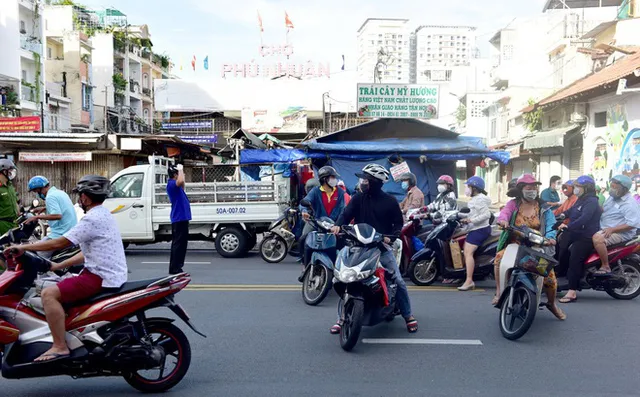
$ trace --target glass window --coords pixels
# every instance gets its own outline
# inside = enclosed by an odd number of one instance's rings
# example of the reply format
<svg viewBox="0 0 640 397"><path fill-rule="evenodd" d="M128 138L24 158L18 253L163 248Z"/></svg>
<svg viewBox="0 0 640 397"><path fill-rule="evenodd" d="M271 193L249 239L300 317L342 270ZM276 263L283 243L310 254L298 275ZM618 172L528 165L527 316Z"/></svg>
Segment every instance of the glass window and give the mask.
<svg viewBox="0 0 640 397"><path fill-rule="evenodd" d="M138 173L134 174L130 174L124 175L115 180L112 184L111 188L112 192L110 197L117 198L140 198L142 195L142 190L144 177L144 173Z"/></svg>

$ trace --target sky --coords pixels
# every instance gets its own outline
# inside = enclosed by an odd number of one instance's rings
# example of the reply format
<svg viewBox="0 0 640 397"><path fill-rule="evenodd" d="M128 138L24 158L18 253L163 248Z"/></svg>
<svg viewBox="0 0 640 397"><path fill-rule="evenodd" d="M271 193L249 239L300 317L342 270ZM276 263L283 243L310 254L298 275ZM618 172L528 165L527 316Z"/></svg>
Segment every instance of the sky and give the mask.
<svg viewBox="0 0 640 397"><path fill-rule="evenodd" d="M172 0L79 0L81 4L94 8L114 7L126 14L131 25L148 24L155 52L168 54L177 66L174 71L180 78L197 80L219 78L223 63L248 63L254 60L259 63L265 63L258 51L261 41L257 14L261 14L264 30L262 40L265 45L280 45L286 42L285 11L295 27L289 32L289 42L293 44L294 54L291 60L298 64L308 61L330 63L331 73L338 73L342 65L342 54L345 58L347 71L356 69L357 55L356 39L358 29L367 18L407 18L411 27L425 24L440 25L464 25L477 27L479 48L487 55L488 41L497 30L507 25L513 18L541 13L545 0L392 0L371 0L364 2L349 0L323 0L319 2L306 2L298 0L183 0L179 2ZM210 70L204 71L202 62L208 56ZM190 63L195 54L197 71L192 71ZM179 63L183 63L183 71L179 70Z"/></svg>

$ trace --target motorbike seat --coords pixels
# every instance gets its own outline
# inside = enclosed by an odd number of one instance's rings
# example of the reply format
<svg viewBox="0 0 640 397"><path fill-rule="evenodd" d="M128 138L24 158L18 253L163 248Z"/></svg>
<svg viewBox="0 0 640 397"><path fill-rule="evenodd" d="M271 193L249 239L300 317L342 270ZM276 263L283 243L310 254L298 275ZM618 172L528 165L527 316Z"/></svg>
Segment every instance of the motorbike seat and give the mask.
<svg viewBox="0 0 640 397"><path fill-rule="evenodd" d="M76 307L94 303L112 297L144 289L149 285L155 282L167 278L166 277L162 277L151 279L126 282L119 288L113 288L105 289L99 294L82 301L74 302L66 306L69 307Z"/></svg>
<svg viewBox="0 0 640 397"><path fill-rule="evenodd" d="M631 241L635 239L628 239L630 240L626 240L620 243L609 246L607 246L607 248L609 252L614 249L624 247Z"/></svg>

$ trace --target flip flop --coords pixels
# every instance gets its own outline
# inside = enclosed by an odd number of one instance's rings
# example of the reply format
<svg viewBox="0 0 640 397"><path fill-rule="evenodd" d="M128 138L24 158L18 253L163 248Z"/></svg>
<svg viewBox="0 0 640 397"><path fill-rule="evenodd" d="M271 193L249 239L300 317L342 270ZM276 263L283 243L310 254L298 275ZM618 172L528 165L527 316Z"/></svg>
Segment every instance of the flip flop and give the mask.
<svg viewBox="0 0 640 397"><path fill-rule="evenodd" d="M414 333L418 331L418 323L416 319L412 317L409 320L405 320L406 322L407 329L409 333Z"/></svg>
<svg viewBox="0 0 640 397"><path fill-rule="evenodd" d="M339 334L341 331L341 325L339 324L334 324L330 329L330 333L334 335L337 334Z"/></svg>
<svg viewBox="0 0 640 397"><path fill-rule="evenodd" d="M558 312L557 312L553 310L551 305L548 302L543 305L555 316L555 317L562 321L566 320L567 317L565 313L558 308L556 309L560 311Z"/></svg>
<svg viewBox="0 0 640 397"><path fill-rule="evenodd" d="M598 276L602 276L611 275L612 273L612 271L607 271L599 269L600 270L595 271L594 274L594 275Z"/></svg>
<svg viewBox="0 0 640 397"><path fill-rule="evenodd" d="M70 357L70 353L49 353L38 357L38 358L51 357L50 359L42 360L34 360L34 363L48 363L64 359Z"/></svg>
<svg viewBox="0 0 640 397"><path fill-rule="evenodd" d="M558 300L560 301L558 302L563 303L572 303L577 301L578 299L577 297L573 298L570 298L564 297Z"/></svg>

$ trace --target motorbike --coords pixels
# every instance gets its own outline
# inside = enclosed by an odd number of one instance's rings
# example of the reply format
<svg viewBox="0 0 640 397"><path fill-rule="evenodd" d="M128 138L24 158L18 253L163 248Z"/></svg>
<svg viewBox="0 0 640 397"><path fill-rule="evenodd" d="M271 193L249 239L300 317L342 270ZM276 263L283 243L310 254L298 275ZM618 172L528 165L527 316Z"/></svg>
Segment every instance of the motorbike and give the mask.
<svg viewBox="0 0 640 397"><path fill-rule="evenodd" d="M272 222L264 236L259 246L259 251L263 260L269 263L279 263L288 255L296 240L296 236L293 231L298 221L299 217L298 211L289 207L279 218Z"/></svg>
<svg viewBox="0 0 640 397"><path fill-rule="evenodd" d="M367 224L342 226L341 238L345 239L345 245L339 252L334 269L334 289L343 300L341 319L340 344L343 350L350 351L357 345L362 326L374 326L384 321L391 322L399 313L396 307L396 296L397 286L395 282L395 275L390 273L380 264L381 250L386 249L383 244L384 235L377 233L373 227Z"/></svg>
<svg viewBox="0 0 640 397"><path fill-rule="evenodd" d="M0 276L0 347L2 363L1 373L4 378L17 379L66 375L76 378L111 376L121 376L134 388L143 392L161 392L170 389L179 383L188 371L191 359L191 350L189 340L180 328L173 324L174 319L159 317L146 317L147 310L166 306L196 333L204 337L192 324L187 313L174 300L174 296L190 283L191 277L185 273L155 279L127 282L119 288L106 291L84 301L65 306L67 316L65 321L66 331L65 339L71 351L71 355L43 362L33 361L52 346L52 338L43 312L33 308L26 303L24 297L31 289L39 273L45 273L50 270L51 262L31 252L26 252L19 256L14 252L7 257L8 270Z"/></svg>
<svg viewBox="0 0 640 397"><path fill-rule="evenodd" d="M301 205L309 210L310 217L308 221L314 226L315 230L309 233L306 238L304 250L303 261L304 270L302 284L302 296L305 303L312 306L316 306L325 299L332 287L332 279L331 274L337 253L337 237L329 231L335 224L330 218L324 217L317 219L313 216L311 205L307 200L302 200Z"/></svg>
<svg viewBox="0 0 640 397"><path fill-rule="evenodd" d="M496 305L500 309L499 324L502 335L508 340L516 340L524 336L531 326L540 305L544 278L558 263L553 257L544 253L541 247L550 241L540 235L538 231L525 227L508 226L504 229L520 236L521 244L512 243L507 246L500 264L500 298Z"/></svg>
<svg viewBox="0 0 640 397"><path fill-rule="evenodd" d="M605 292L610 296L619 300L630 300L640 296L640 235L637 235L634 239L608 247L608 253L609 261L612 272L608 274L597 274L601 261L599 255L595 252L587 259L584 266L585 271L578 290L586 290L591 289ZM565 291L569 289L566 275L569 267L564 264L556 268L556 275L558 279L558 291ZM560 216L556 219L561 223L564 217ZM560 233L558 239L562 238Z"/></svg>
<svg viewBox="0 0 640 397"><path fill-rule="evenodd" d="M439 277L463 280L466 276L466 267L455 268L449 242L454 241L461 250L464 245L467 232L463 229L459 229L462 220L469 211L467 207L460 211L450 211L434 213L431 217L436 226L430 231L425 240L425 248L413 255L408 271L409 277L414 284L421 286L427 286L433 284ZM493 265L500 233L492 225L492 234L474 253L475 264L474 279L483 279L493 274L494 265Z"/></svg>
<svg viewBox="0 0 640 397"><path fill-rule="evenodd" d="M429 218L430 214L426 213L426 207L418 209L412 209L407 212L407 222L404 223L401 233L400 238L402 245L402 251L400 259L398 262L400 269L403 274L406 274L411 263L411 259L416 252L414 241L414 237L424 242L426 238L433 229L433 225L423 226L422 221Z"/></svg>

